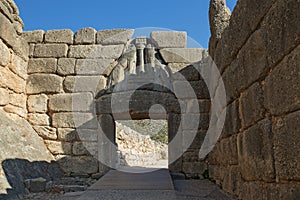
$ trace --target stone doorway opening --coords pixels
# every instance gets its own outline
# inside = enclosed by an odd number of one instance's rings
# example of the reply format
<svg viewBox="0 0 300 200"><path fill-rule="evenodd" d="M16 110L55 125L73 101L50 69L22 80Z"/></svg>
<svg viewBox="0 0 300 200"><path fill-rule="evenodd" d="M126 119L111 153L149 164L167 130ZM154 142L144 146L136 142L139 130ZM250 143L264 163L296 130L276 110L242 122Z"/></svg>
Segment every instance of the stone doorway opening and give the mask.
<svg viewBox="0 0 300 200"><path fill-rule="evenodd" d="M140 168L168 168L168 127L167 120L151 119L145 119L141 120L116 120L116 132L117 154L117 168L125 168L129 167Z"/></svg>

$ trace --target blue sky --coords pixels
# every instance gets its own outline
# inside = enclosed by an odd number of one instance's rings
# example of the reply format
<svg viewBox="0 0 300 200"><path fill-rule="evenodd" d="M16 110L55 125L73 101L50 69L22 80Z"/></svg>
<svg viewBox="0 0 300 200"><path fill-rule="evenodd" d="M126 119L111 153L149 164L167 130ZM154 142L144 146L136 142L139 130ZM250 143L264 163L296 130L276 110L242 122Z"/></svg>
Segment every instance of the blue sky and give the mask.
<svg viewBox="0 0 300 200"><path fill-rule="evenodd" d="M40 29L45 30L69 28L75 32L84 27L92 27L98 30L118 28L130 28L157 27L180 31L186 31L190 37L199 43L202 47L207 48L208 41L210 36L208 16L209 0L154 0L148 1L130 0L125 1L119 0L56 0L43 1L39 0L15 0L20 10L20 14L25 24L24 30L35 30ZM227 3L231 10L234 8L237 0L227 0Z"/></svg>

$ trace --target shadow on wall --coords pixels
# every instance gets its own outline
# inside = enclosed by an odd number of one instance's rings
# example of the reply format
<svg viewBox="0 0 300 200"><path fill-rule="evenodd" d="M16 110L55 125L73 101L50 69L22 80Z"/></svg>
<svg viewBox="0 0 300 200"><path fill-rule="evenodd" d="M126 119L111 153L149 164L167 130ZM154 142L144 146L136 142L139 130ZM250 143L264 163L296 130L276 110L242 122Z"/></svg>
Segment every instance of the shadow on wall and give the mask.
<svg viewBox="0 0 300 200"><path fill-rule="evenodd" d="M9 189L6 185L0 185L0 188L2 190L6 188L6 194L0 193L0 199L19 199L24 194L28 193L28 190L25 185L26 180L33 179L41 178L45 179L47 183L51 181L55 182L58 181L64 177L79 177L86 174L90 175L98 173L99 167L97 157L93 156L82 144L80 149L86 153L80 156L67 156L57 160L50 163L46 161L35 161L31 162L25 159L19 159L19 158L3 160L1 164L7 181L10 187ZM76 142L78 146L83 143L82 142L78 133L78 130L82 129L83 130L90 125L90 121L81 126L74 131L66 135L66 140ZM62 144L62 152L70 152L70 147ZM4 182L0 179L0 184Z"/></svg>

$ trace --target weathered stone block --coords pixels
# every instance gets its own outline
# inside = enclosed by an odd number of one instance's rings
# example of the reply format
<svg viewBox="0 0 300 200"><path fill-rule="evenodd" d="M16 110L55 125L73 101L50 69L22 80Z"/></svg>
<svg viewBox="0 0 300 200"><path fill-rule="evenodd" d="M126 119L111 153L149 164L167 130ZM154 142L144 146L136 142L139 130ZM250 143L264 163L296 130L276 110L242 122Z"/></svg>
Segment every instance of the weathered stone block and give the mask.
<svg viewBox="0 0 300 200"><path fill-rule="evenodd" d="M94 114L88 113L54 113L52 117L52 123L53 127L62 128L72 128L91 129L97 129L98 127L98 123L96 117L92 115Z"/></svg>
<svg viewBox="0 0 300 200"><path fill-rule="evenodd" d="M26 109L18 107L8 104L9 105L6 105L3 109L5 112L15 114L23 118L26 118L27 113Z"/></svg>
<svg viewBox="0 0 300 200"><path fill-rule="evenodd" d="M225 192L233 194L235 194L237 197L240 192L241 188L243 184L242 183L241 174L240 176L239 170L237 166L231 166L225 171L224 175L224 179L222 184L222 188Z"/></svg>
<svg viewBox="0 0 300 200"><path fill-rule="evenodd" d="M151 31L150 37L156 44L158 48L186 48L187 37L187 33L185 32L166 31L153 31L152 33Z"/></svg>
<svg viewBox="0 0 300 200"><path fill-rule="evenodd" d="M57 63L56 65L57 61L55 58L31 58L28 63L28 74L39 73L56 73Z"/></svg>
<svg viewBox="0 0 300 200"><path fill-rule="evenodd" d="M278 64L278 65L270 74L266 79L264 89L265 100L264 104L267 109L272 113L270 114L279 115L289 112L294 111L300 108L300 81L299 77L300 71L299 65L300 61L299 52L300 54L300 46L298 46L290 55L286 56L282 62Z"/></svg>
<svg viewBox="0 0 300 200"><path fill-rule="evenodd" d="M114 29L110 30L102 30L97 32L97 44L109 45L118 44L125 44L132 38L134 31L133 29Z"/></svg>
<svg viewBox="0 0 300 200"><path fill-rule="evenodd" d="M112 59L116 59L120 57L124 48L124 45L111 45L107 46L97 45L75 45L70 47L69 56L69 57L74 58L97 58Z"/></svg>
<svg viewBox="0 0 300 200"><path fill-rule="evenodd" d="M73 144L73 148L72 150L73 154L79 156L86 155L90 155L97 156L98 143L96 142L76 142Z"/></svg>
<svg viewBox="0 0 300 200"><path fill-rule="evenodd" d="M19 76L24 79L27 79L28 75L27 74L27 69L28 65L27 61L24 60L24 59L17 55L13 54L12 56L12 60L11 64L8 65L9 69L13 72Z"/></svg>
<svg viewBox="0 0 300 200"><path fill-rule="evenodd" d="M54 111L55 112L69 111L73 112L80 111L84 112L87 111L92 111L93 109L93 95L90 93L79 93L77 94L60 94L54 95L50 97L49 106L50 110Z"/></svg>
<svg viewBox="0 0 300 200"><path fill-rule="evenodd" d="M255 84L251 86L248 90L243 93L242 93L240 101L241 109L240 108L241 112L242 123L243 127L247 127L262 119L264 116L265 108L264 110L263 104L264 98L262 89L259 83L255 83Z"/></svg>
<svg viewBox="0 0 300 200"><path fill-rule="evenodd" d="M275 163L276 173L279 180L299 180L300 176L299 172L300 168L300 151L299 147L300 137L299 131L300 132L299 122L300 118L300 111L298 111L282 117L275 118L273 125L274 139L274 143Z"/></svg>
<svg viewBox="0 0 300 200"><path fill-rule="evenodd" d="M22 79L22 78L18 76L8 69L6 68L0 67L0 86L3 87L8 88L18 93L25 93L26 81Z"/></svg>
<svg viewBox="0 0 300 200"><path fill-rule="evenodd" d="M12 12L12 10L8 3L9 2L3 1L1 1L0 4L0 8L1 14L3 14L8 18L10 22L13 22L14 20L11 14Z"/></svg>
<svg viewBox="0 0 300 200"><path fill-rule="evenodd" d="M30 192L34 193L45 192L47 180L41 177L40 178L32 179L28 179L24 181L26 187Z"/></svg>
<svg viewBox="0 0 300 200"><path fill-rule="evenodd" d="M239 112L239 104L238 100L234 101L226 107L226 116L223 131L222 135L224 136L222 137L227 137L232 135L238 133L241 127L241 122Z"/></svg>
<svg viewBox="0 0 300 200"><path fill-rule="evenodd" d="M7 66L9 62L10 57L10 53L8 48L2 41L1 39L0 42L0 53L1 57L0 61L0 65L5 66Z"/></svg>
<svg viewBox="0 0 300 200"><path fill-rule="evenodd" d="M43 41L44 35L44 31L42 30L37 30L33 31L27 31L22 33L22 37L29 43L42 43Z"/></svg>
<svg viewBox="0 0 300 200"><path fill-rule="evenodd" d="M60 141L64 141L71 142L78 140L79 140L77 133L75 129L67 128L58 128L57 130L58 138Z"/></svg>
<svg viewBox="0 0 300 200"><path fill-rule="evenodd" d="M48 43L60 43L73 44L74 33L70 30L69 29L66 29L62 30L50 30L45 33L45 42Z"/></svg>
<svg viewBox="0 0 300 200"><path fill-rule="evenodd" d="M243 179L250 181L255 180L274 181L275 177L274 160L273 150L273 146L271 126L271 122L268 120L264 120L259 122L255 125L251 127L244 132L238 135L238 158L240 171L242 175Z"/></svg>
<svg viewBox="0 0 300 200"><path fill-rule="evenodd" d="M49 126L50 124L50 120L48 115L46 114L28 114L28 117L27 118L30 123L35 126Z"/></svg>
<svg viewBox="0 0 300 200"><path fill-rule="evenodd" d="M96 41L96 30L93 28L84 28L79 30L78 30L75 35L75 39L74 44L94 44Z"/></svg>
<svg viewBox="0 0 300 200"><path fill-rule="evenodd" d="M29 56L28 54L29 58L33 58L35 46L35 44L29 44Z"/></svg>
<svg viewBox="0 0 300 200"><path fill-rule="evenodd" d="M63 142L47 140L44 140L46 146L53 155L70 155L72 151L72 144L67 142Z"/></svg>
<svg viewBox="0 0 300 200"><path fill-rule="evenodd" d="M42 95L32 95L28 96L27 103L27 107L29 112L31 112L35 113L35 112L39 113L43 113L47 112L48 108L48 96L44 94L40 94Z"/></svg>
<svg viewBox="0 0 300 200"><path fill-rule="evenodd" d="M225 29L222 34L222 38L219 42L216 50L215 57L216 66L217 65L221 72L223 72L224 68L230 64L235 58L238 52L245 43L249 37L257 27L260 22L265 15L274 3L277 0L263 0L263 2L259 0L253 0L255 1L247 0L242 1L244 2L239 2L236 6L231 16L230 23L229 27ZM243 16L252 16L247 18ZM251 68L252 72L256 71ZM257 48L256 44L253 48Z"/></svg>
<svg viewBox="0 0 300 200"><path fill-rule="evenodd" d="M32 74L34 75L30 75L27 80L27 84L26 88L27 94L31 94L48 93L58 93L62 91L62 86L63 78L60 77L56 75L48 74Z"/></svg>
<svg viewBox="0 0 300 200"><path fill-rule="evenodd" d="M21 56L24 60L28 59L29 48L28 44L23 38L19 37L13 25L4 15L0 15L0 36L5 42L6 43L11 46L14 51L15 51L17 55Z"/></svg>
<svg viewBox="0 0 300 200"><path fill-rule="evenodd" d="M264 190L262 182L258 182L258 181L256 182L244 182L241 186L241 191L239 195L239 199L252 200L252 199L263 200L264 198Z"/></svg>
<svg viewBox="0 0 300 200"><path fill-rule="evenodd" d="M194 63L202 60L202 52L203 50L199 48L164 48L166 49L162 49L159 51L162 57L166 63Z"/></svg>
<svg viewBox="0 0 300 200"><path fill-rule="evenodd" d="M58 162L62 168L65 173L72 173L89 174L93 174L98 172L98 161L96 158L89 156L75 156L77 157L72 156L68 156L58 160Z"/></svg>
<svg viewBox="0 0 300 200"><path fill-rule="evenodd" d="M168 63L168 68L169 66L173 73L174 73L178 72L184 69L189 66L191 65L188 63Z"/></svg>
<svg viewBox="0 0 300 200"><path fill-rule="evenodd" d="M76 59L72 58L61 58L58 60L58 64L57 73L60 75L71 75L75 74L75 69Z"/></svg>
<svg viewBox="0 0 300 200"><path fill-rule="evenodd" d="M33 126L33 128L38 134L38 135L44 139L52 140L56 140L57 138L56 128L54 128L47 126Z"/></svg>
<svg viewBox="0 0 300 200"><path fill-rule="evenodd" d="M263 34L261 30L257 30L259 31L254 32L239 53L236 60L232 62L230 66L225 70L223 76L223 80L225 85L227 98L227 102L233 100L239 96L241 91L242 91L251 85L262 77L268 72L269 68L267 63L266 52L266 45L263 38Z"/></svg>
<svg viewBox="0 0 300 200"><path fill-rule="evenodd" d="M103 76L67 76L64 82L64 88L66 92L92 92L96 94L100 91L106 88L106 78Z"/></svg>
<svg viewBox="0 0 300 200"><path fill-rule="evenodd" d="M1 96L0 100L0 104L1 106L9 104L10 101L9 90L2 88L0 88L0 98Z"/></svg>
<svg viewBox="0 0 300 200"><path fill-rule="evenodd" d="M238 165L238 161L237 142L237 136L235 135L232 136L221 140L219 144L220 151L219 152L219 162L223 165L225 166L230 165ZM227 156L224 156L225 155Z"/></svg>
<svg viewBox="0 0 300 200"><path fill-rule="evenodd" d="M298 20L296 20L300 18L300 13L298 12L299 8L299 3L294 0L290 0L286 1L277 1L270 10L261 24L262 24L262 29L264 34L264 38L267 43L267 49L266 53L268 56L268 63L272 68L279 61L287 54L292 51L295 47L299 46L300 39L299 35L300 29ZM281 25L284 24L284 26Z"/></svg>
<svg viewBox="0 0 300 200"><path fill-rule="evenodd" d="M42 58L40 57L51 58L57 58L66 57L67 55L68 49L68 45L64 44L36 44L35 47L33 55L35 57Z"/></svg>
<svg viewBox="0 0 300 200"><path fill-rule="evenodd" d="M104 75L106 70L114 61L113 59L78 59L76 65L76 69L75 67L76 74L83 75Z"/></svg>
<svg viewBox="0 0 300 200"><path fill-rule="evenodd" d="M26 109L26 106L27 96L24 94L10 93L9 97L10 99L10 104L11 104L18 107L25 109Z"/></svg>

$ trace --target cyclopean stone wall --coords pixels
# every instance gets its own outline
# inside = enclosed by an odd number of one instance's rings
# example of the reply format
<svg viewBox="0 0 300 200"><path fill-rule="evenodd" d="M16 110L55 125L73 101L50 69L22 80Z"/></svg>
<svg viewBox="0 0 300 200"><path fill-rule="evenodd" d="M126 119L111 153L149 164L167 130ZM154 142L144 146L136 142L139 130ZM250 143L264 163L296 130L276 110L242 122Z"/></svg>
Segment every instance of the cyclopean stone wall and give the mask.
<svg viewBox="0 0 300 200"><path fill-rule="evenodd" d="M84 28L74 33L70 30L53 30L45 32L41 30L25 32L21 35L28 41L30 47L28 69L28 76L26 90L27 96L28 120L36 131L44 140L47 147L66 172L70 174L93 174L99 172L104 173L103 167L98 168L99 135L100 131L95 113L94 97L105 90L110 89L112 82L118 82L119 76L119 66L126 68L129 60L124 59L129 42L132 40L133 30L121 29L96 31L92 28ZM185 115L183 121L184 131L180 131L181 142L185 142L182 135L189 134L188 120L193 117L194 106L200 106L201 120L197 136L194 143L177 163L174 170L198 177L206 169L206 165L200 162L196 155L208 125L209 112L210 106L209 96L205 88L205 84L198 73L191 64L199 61L208 54L203 49L186 48L187 37L185 32L152 32L150 40L155 44L163 63L173 75L169 78L175 90L177 88L180 101L182 105L182 111ZM187 81L196 93L196 99L181 89ZM179 121L176 116L171 119ZM115 128L108 127L112 132ZM147 99L149 92L143 98Z"/></svg>
<svg viewBox="0 0 300 200"><path fill-rule="evenodd" d="M50 167L50 163L53 157L44 145L43 141L35 132L27 121L27 98L26 91L27 67L29 47L26 41L21 36L23 25L22 21L19 17L19 11L14 2L10 0L1 0L0 3L0 199L4 198L13 199L17 193L25 192L23 181L29 178L38 176L50 180L55 174L59 176L60 170L54 166ZM34 168L34 171L28 172L28 168ZM49 175L55 168L56 172L49 176ZM48 171L45 174L45 168Z"/></svg>
<svg viewBox="0 0 300 200"><path fill-rule="evenodd" d="M300 195L299 175L300 167L300 132L299 123L300 115L299 111L300 105L300 81L299 54L300 32L299 19L300 2L296 0L265 0L261 1L239 0L231 16L228 27L224 30L217 44L216 49L209 49L222 75L227 95L227 115L224 129L221 138L208 158L209 166L209 176L217 182L226 191L242 199L299 199ZM220 9L221 15L224 9Z"/></svg>
<svg viewBox="0 0 300 200"><path fill-rule="evenodd" d="M27 73L28 51L28 44L20 35L22 31L23 25L22 21L19 17L19 11L13 1L4 0L0 2L0 57L1 55L0 64L0 108L7 113L11 113L11 116L17 117L26 118L27 113L26 102L26 91L25 89L26 85Z"/></svg>

